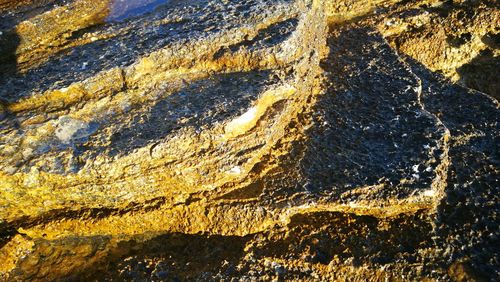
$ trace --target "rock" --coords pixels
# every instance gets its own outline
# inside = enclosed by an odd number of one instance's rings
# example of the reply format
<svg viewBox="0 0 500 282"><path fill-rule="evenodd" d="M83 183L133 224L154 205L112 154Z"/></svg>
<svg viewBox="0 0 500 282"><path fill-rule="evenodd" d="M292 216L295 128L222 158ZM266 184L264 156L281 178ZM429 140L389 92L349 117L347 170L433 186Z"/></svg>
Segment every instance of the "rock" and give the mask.
<svg viewBox="0 0 500 282"><path fill-rule="evenodd" d="M499 107L495 87L495 20L499 15L492 1L327 1L323 0L133 1L0 1L0 275L0 280L202 280L396 280L497 279L497 232Z"/></svg>

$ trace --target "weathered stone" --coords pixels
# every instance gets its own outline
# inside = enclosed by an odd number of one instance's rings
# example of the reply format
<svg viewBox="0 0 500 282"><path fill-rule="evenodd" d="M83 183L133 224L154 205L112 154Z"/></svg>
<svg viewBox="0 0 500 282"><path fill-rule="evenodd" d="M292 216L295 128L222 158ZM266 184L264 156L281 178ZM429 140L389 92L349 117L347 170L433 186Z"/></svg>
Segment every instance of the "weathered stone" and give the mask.
<svg viewBox="0 0 500 282"><path fill-rule="evenodd" d="M141 1L0 1L0 240L0 280L132 280L136 281L179 280L347 280L498 279L498 223L496 219L498 196L498 102L480 90L495 96L495 75L480 75L493 69L495 63L473 58L479 56L497 57L495 20L500 15L490 1L457 1L453 4L437 1L332 1L317 0ZM452 83L461 77L462 86Z"/></svg>

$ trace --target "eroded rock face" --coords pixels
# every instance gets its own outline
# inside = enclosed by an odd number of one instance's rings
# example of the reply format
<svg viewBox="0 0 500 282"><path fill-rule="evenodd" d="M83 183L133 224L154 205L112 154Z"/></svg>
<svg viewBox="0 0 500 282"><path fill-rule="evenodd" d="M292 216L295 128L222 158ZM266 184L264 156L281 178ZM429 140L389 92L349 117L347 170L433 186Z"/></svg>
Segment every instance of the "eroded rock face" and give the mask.
<svg viewBox="0 0 500 282"><path fill-rule="evenodd" d="M0 92L0 278L6 280L131 280L135 281L296 279L307 280L388 280L445 279L465 280L498 279L498 106L496 95L495 61L474 59L482 54L497 58L498 12L493 3L481 1L444 2L434 1L267 1L97 1L77 0L69 1L1 1Z"/></svg>

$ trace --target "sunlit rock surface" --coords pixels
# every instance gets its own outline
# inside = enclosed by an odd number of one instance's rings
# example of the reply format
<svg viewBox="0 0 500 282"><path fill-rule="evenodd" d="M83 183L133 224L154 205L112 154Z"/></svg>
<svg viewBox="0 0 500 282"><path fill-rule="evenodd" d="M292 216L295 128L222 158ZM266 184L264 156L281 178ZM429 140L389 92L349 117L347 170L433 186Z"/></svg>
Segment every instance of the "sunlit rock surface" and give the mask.
<svg viewBox="0 0 500 282"><path fill-rule="evenodd" d="M102 281L283 280L499 280L498 259L499 129L498 80L498 25L500 13L494 1L451 1L205 0L113 0L0 0L0 279L8 281L95 280Z"/></svg>

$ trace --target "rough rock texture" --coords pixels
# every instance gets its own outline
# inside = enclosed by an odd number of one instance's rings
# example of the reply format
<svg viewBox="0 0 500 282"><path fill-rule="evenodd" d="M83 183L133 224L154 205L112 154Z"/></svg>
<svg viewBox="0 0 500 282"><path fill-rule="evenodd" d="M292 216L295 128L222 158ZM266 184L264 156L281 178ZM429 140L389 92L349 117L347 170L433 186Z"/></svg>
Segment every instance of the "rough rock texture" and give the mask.
<svg viewBox="0 0 500 282"><path fill-rule="evenodd" d="M498 25L500 13L495 1L226 0L115 1L95 0L0 0L0 279L8 281L95 280L101 281L258 280L423 280L500 280L498 203L499 123L498 84Z"/></svg>

